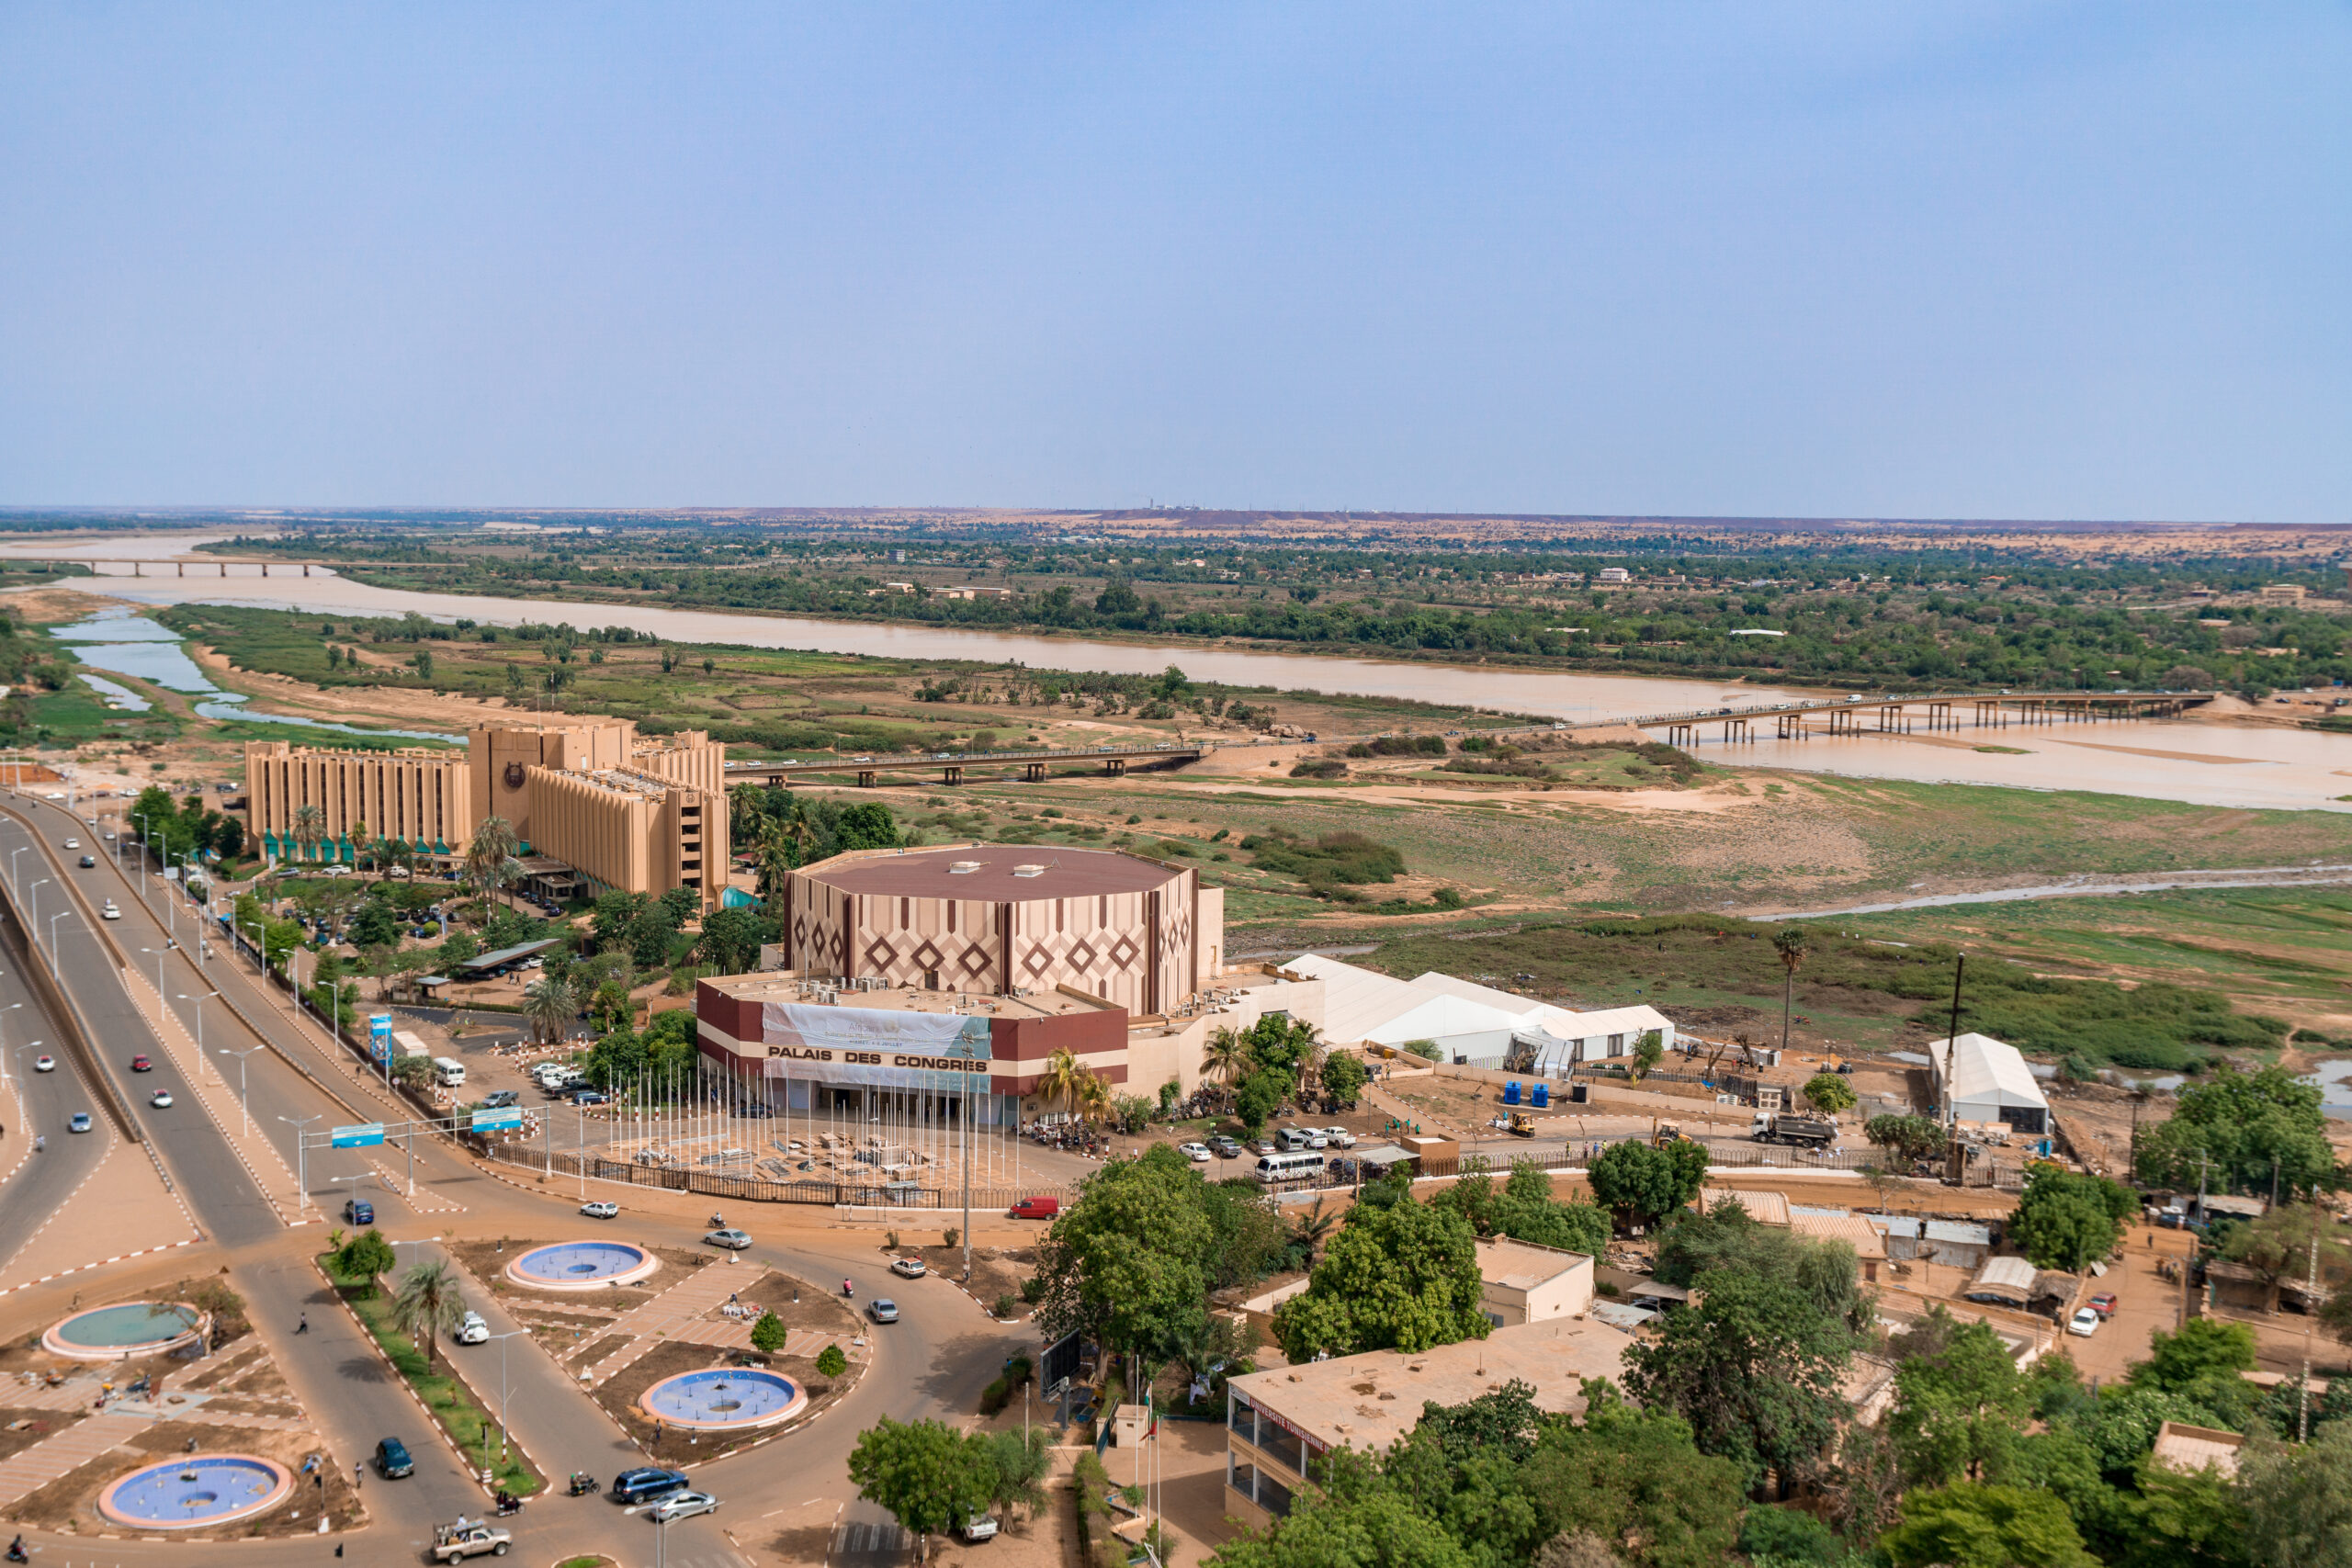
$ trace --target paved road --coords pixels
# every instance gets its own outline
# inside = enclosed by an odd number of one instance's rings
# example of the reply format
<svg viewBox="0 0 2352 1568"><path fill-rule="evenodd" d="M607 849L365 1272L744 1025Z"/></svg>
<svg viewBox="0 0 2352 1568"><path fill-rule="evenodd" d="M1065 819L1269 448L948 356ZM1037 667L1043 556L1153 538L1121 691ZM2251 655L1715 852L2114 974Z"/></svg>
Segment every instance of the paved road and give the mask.
<svg viewBox="0 0 2352 1568"><path fill-rule="evenodd" d="M0 984L0 1050L7 1059L7 1090L0 1096L0 1120L28 1136L7 1146L6 1160L13 1165L35 1135L47 1138L47 1149L37 1156L26 1155L16 1174L0 1187L0 1264L14 1257L93 1170L119 1134L33 993L10 963ZM67 1119L76 1111L91 1112L95 1127L90 1134L68 1134ZM34 1072L33 1062L45 1053L55 1060L54 1071Z"/></svg>
<svg viewBox="0 0 2352 1568"><path fill-rule="evenodd" d="M844 1464L859 1433L881 1416L967 1419L1007 1354L1031 1346L1028 1331L998 1325L952 1285L936 1280L890 1282L903 1316L878 1334L876 1363L842 1404L806 1427L747 1454L696 1469L696 1481L727 1500L721 1513L669 1528L666 1558L682 1568L734 1568L747 1561L804 1561L824 1555L865 1568L905 1561L912 1547L883 1513L851 1497ZM352 1464L385 1434L402 1436L419 1462L416 1479L386 1484L370 1474L362 1494L379 1523L346 1545L361 1562L413 1561L433 1521L480 1509L482 1495L306 1262L323 1232L283 1229L202 1111L162 1127L172 1112L141 1112L205 1228L226 1247L255 1324L343 1463ZM175 998L216 989L233 997L286 1053L324 1076L335 1071L292 1020L225 953L204 964L169 944L169 930L106 857L85 873L56 845L93 831L55 807L17 798L40 821L41 858L64 857L39 874L76 877L93 906L112 896L124 914L108 931L142 967L164 953L165 991ZM430 1142L419 1146L419 1182L468 1205L464 1214L416 1213L379 1181L370 1194L390 1236L571 1235L577 1197L562 1190L543 1195L487 1178L458 1153ZM521 1340L508 1344L508 1402L514 1431L553 1477L583 1468L603 1480L640 1458L550 1359ZM734 1217L763 1239L745 1259L768 1263L814 1283L854 1277L863 1300L885 1286L874 1234L818 1230L822 1212L763 1208ZM514 1523L519 1552L558 1561L576 1551L617 1551L625 1562L651 1560L650 1526L598 1499L552 1496L537 1501ZM62 973L99 1039L156 1053L103 944L60 921ZM251 1112L293 1164L293 1129L277 1118L319 1116L315 1129L349 1116L316 1082L265 1049L247 1059ZM630 1213L637 1238L696 1246L707 1198L608 1188ZM213 1001L203 1010L207 1050L246 1050L262 1042ZM309 1181L317 1201L339 1210L348 1156L313 1158ZM311 1542L240 1547L239 1562L317 1561L323 1550ZM191 1552L120 1542L121 1562L187 1562ZM0 815L0 868L12 849L34 841L15 820ZM126 1049L109 1053L108 1068L133 1089L160 1078L129 1077ZM343 1098L373 1108L362 1085L338 1084ZM513 1325L493 1302L482 1303L497 1332ZM494 1359L494 1344L458 1352ZM192 1003L173 1002L193 1030ZM0 979L0 1007L14 998ZM311 1332L292 1332L306 1312Z"/></svg>

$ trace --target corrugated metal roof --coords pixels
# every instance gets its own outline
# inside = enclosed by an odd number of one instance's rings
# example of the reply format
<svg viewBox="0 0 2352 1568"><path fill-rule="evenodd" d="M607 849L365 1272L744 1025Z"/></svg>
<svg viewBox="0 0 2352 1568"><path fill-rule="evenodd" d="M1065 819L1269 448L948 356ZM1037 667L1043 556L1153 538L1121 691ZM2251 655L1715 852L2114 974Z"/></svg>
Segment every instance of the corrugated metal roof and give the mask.
<svg viewBox="0 0 2352 1568"><path fill-rule="evenodd" d="M1697 1200L1701 1213L1710 1213L1728 1201L1736 1202L1758 1224L1786 1227L1790 1223L1791 1208L1784 1194L1775 1190L1758 1190L1710 1187L1702 1190Z"/></svg>
<svg viewBox="0 0 2352 1568"><path fill-rule="evenodd" d="M1928 1221L1925 1224L1925 1238L1932 1242L1988 1247L1993 1244L1989 1226L1970 1222Z"/></svg>
<svg viewBox="0 0 2352 1568"><path fill-rule="evenodd" d="M2032 1297L2038 1272L2030 1261L2020 1257L1995 1257L1987 1259L1971 1283L1969 1291L1993 1290L2009 1292L2029 1300Z"/></svg>
<svg viewBox="0 0 2352 1568"><path fill-rule="evenodd" d="M1884 1259L1886 1252L1883 1235L1861 1217L1849 1213L1826 1214L1801 1213L1792 1208L1792 1230L1818 1239L1841 1241L1852 1247L1859 1259Z"/></svg>

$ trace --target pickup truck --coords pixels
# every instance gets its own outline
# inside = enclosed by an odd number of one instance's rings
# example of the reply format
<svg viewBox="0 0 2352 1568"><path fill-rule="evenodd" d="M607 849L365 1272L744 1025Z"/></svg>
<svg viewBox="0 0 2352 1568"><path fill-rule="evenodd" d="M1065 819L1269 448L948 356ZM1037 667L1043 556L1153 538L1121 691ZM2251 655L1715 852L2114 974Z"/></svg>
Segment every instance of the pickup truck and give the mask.
<svg viewBox="0 0 2352 1568"><path fill-rule="evenodd" d="M1774 1115L1758 1117L1750 1135L1758 1142L1781 1144L1818 1149L1829 1146L1838 1137L1838 1128L1829 1122L1795 1116Z"/></svg>
<svg viewBox="0 0 2352 1568"><path fill-rule="evenodd" d="M511 1548L511 1536L509 1530L483 1522L469 1522L462 1526L440 1525L435 1527L431 1556L437 1562L447 1563L482 1554L505 1555Z"/></svg>

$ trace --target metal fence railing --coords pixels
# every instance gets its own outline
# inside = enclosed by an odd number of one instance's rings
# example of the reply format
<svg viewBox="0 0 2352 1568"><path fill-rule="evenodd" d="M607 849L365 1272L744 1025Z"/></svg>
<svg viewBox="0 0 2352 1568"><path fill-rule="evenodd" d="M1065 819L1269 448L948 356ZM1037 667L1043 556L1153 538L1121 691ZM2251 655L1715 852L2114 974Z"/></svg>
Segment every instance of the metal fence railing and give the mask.
<svg viewBox="0 0 2352 1568"><path fill-rule="evenodd" d="M949 1210L961 1206L965 1194L960 1187L932 1187L908 1183L855 1183L817 1179L773 1180L760 1177L534 1149L527 1143L484 1139L482 1152L503 1164L534 1172L674 1191L686 1191L735 1201L828 1206ZM974 1186L969 1194L973 1209L1007 1210L1026 1197L1069 1197L1073 1190L1066 1183L1043 1182L1015 1189Z"/></svg>

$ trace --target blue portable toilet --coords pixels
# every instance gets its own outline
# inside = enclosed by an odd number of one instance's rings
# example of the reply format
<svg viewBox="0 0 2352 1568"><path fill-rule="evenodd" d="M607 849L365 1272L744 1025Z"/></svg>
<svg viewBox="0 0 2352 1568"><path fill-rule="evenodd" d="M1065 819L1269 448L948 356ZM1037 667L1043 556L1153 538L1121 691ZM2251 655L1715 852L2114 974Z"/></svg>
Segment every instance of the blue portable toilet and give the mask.
<svg viewBox="0 0 2352 1568"><path fill-rule="evenodd" d="M1549 1086L1545 1083L1536 1083L1532 1088L1532 1105L1539 1109L1547 1108L1549 1103Z"/></svg>
<svg viewBox="0 0 2352 1568"><path fill-rule="evenodd" d="M1503 1104L1515 1106L1521 1103L1521 1084L1517 1080L1509 1080L1506 1084L1503 1096Z"/></svg>

